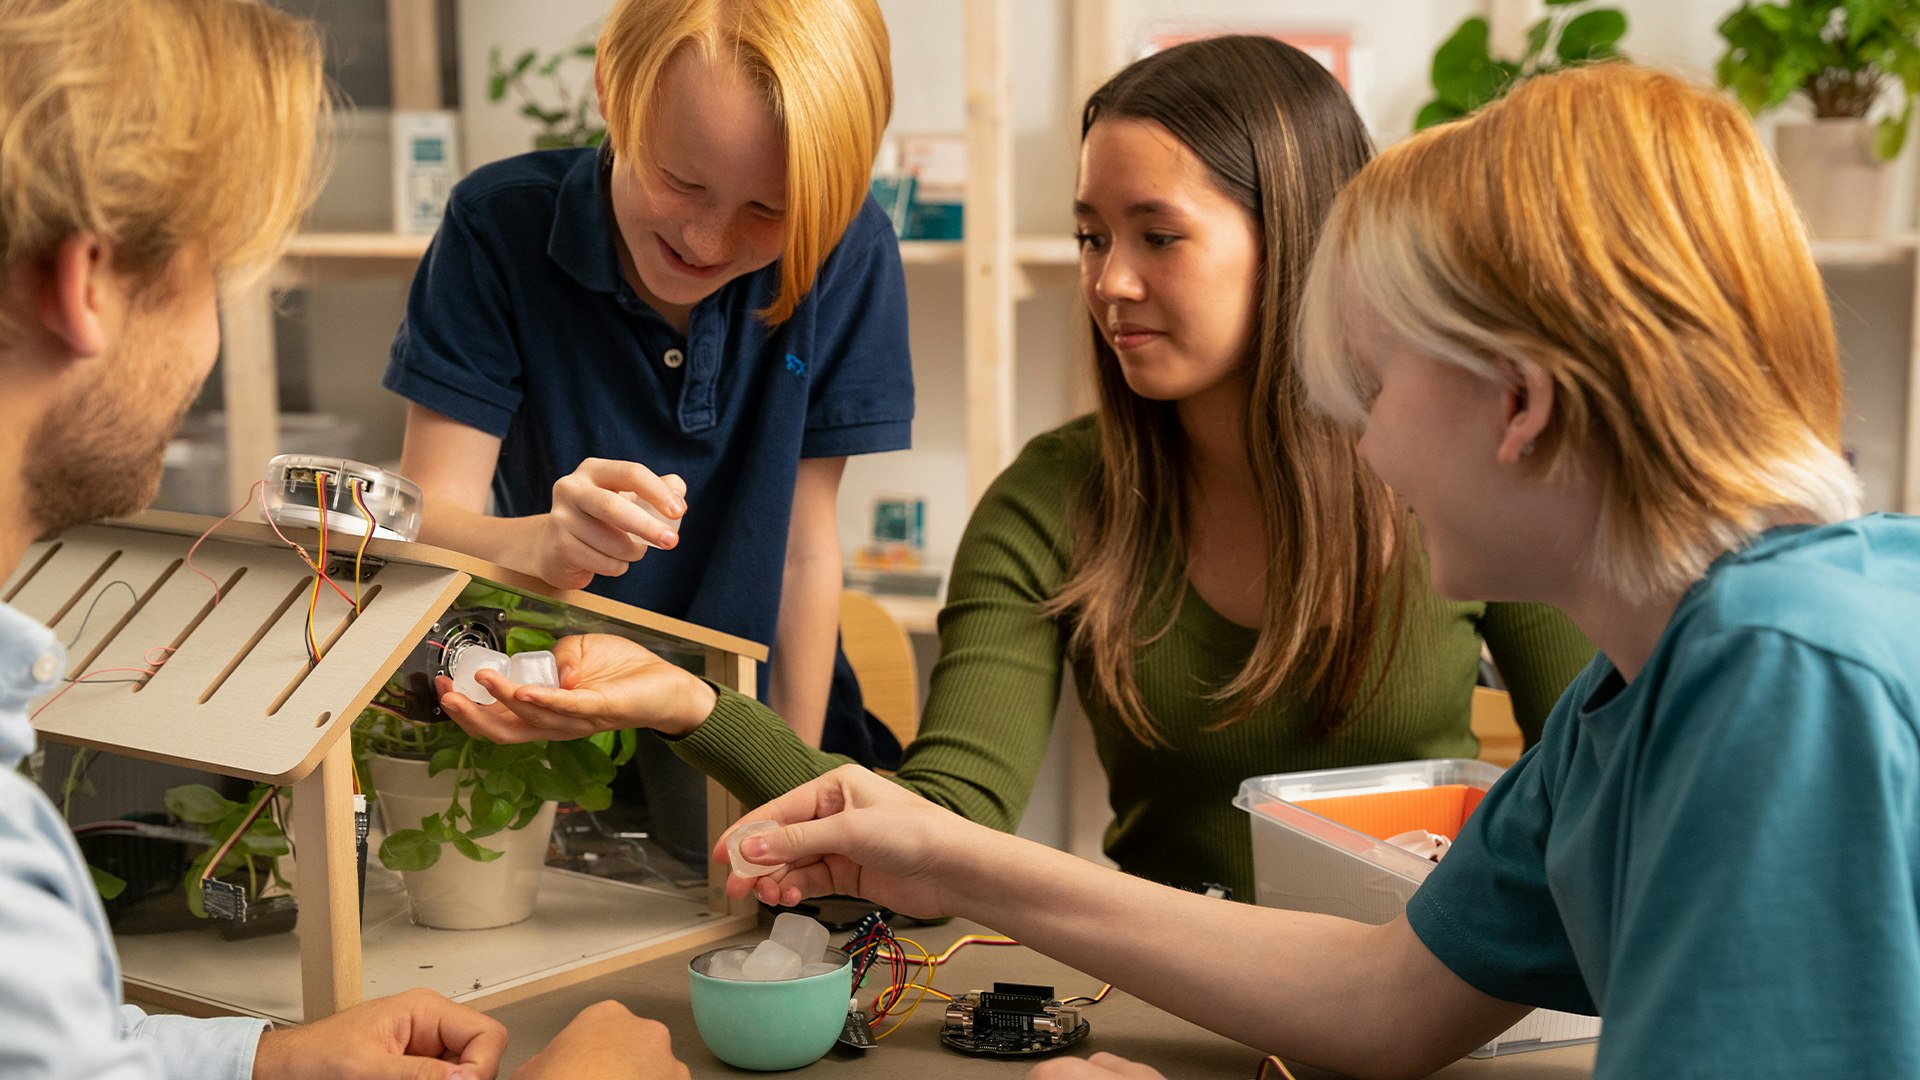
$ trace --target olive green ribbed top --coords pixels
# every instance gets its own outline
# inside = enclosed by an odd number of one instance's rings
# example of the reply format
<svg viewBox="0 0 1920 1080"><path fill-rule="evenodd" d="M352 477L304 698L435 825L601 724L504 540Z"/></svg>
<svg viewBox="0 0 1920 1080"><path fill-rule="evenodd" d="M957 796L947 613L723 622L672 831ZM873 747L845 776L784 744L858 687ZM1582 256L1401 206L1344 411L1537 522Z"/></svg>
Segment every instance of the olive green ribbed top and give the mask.
<svg viewBox="0 0 1920 1080"><path fill-rule="evenodd" d="M1097 460L1097 432L1088 416L1034 439L982 497L959 546L939 627L941 646L920 728L895 779L904 786L967 817L1006 831L1017 827L1047 747L1066 666L1072 665L1110 788L1114 820L1105 832L1105 852L1129 873L1183 887L1222 882L1241 900L1254 899L1249 817L1230 802L1249 776L1419 758L1474 756L1479 750L1468 721L1483 637L1509 688L1529 746L1560 691L1590 660L1593 646L1558 612L1537 605L1453 603L1422 585L1408 604L1390 679L1366 709L1329 738L1311 737L1317 715L1298 695L1281 694L1250 718L1223 730L1208 731L1220 709L1203 691L1223 685L1245 664L1257 632L1228 622L1188 589L1173 629L1140 651L1135 674L1148 712L1171 747L1150 748L1129 734L1113 711L1089 697L1086 658L1066 655L1066 629L1037 610L1067 577L1071 534L1068 504ZM713 776L750 806L766 801L848 760L808 748L772 712L749 698L725 692L707 722L673 745L682 758Z"/></svg>

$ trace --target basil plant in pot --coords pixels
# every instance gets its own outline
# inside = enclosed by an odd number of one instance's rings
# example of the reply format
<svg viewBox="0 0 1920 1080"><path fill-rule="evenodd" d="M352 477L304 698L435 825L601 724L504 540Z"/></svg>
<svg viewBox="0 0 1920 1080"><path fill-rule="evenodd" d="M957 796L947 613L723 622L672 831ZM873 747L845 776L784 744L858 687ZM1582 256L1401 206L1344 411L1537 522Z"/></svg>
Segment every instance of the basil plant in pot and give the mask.
<svg viewBox="0 0 1920 1080"><path fill-rule="evenodd" d="M546 857L557 802L571 802L591 811L608 808L612 798L609 782L636 750L637 732L607 732L584 739L501 745L470 735L451 722L423 723L420 681L397 674L352 726L353 749L363 788L379 807L388 832L378 849L379 863L402 874L415 923L446 929L480 929L520 922L532 914ZM550 649L555 639L551 631L516 626L505 633L506 653Z"/></svg>
<svg viewBox="0 0 1920 1080"><path fill-rule="evenodd" d="M1782 122L1775 131L1775 149L1783 174L1814 236L1833 239L1866 239L1882 235L1888 229L1892 174L1888 164L1899 155L1910 128L1915 96L1920 94L1920 0L1790 0L1772 3L1743 3L1720 23L1719 32L1728 45L1717 64L1717 77L1757 116L1799 99L1811 108L1811 120Z"/></svg>

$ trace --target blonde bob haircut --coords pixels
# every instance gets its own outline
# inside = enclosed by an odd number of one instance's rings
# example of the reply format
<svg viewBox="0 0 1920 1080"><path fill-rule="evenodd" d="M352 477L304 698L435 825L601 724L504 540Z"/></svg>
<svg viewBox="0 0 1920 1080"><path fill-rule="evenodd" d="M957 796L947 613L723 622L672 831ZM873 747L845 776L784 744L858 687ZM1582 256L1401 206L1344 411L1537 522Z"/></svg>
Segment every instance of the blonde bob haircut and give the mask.
<svg viewBox="0 0 1920 1080"><path fill-rule="evenodd" d="M1839 452L1843 396L1831 318L1801 221L1747 118L1732 102L1667 74L1611 62L1535 78L1473 116L1422 133L1388 150L1362 170L1336 201L1304 289L1299 362L1312 400L1340 421L1360 425L1373 396L1361 328L1370 321L1406 348L1502 383L1514 382L1512 367L1538 370L1553 382L1557 406L1533 458L1550 472L1591 469L1605 493L1593 573L1632 599L1685 589L1719 556L1785 519L1843 520L1859 514L1859 482Z"/></svg>
<svg viewBox="0 0 1920 1080"><path fill-rule="evenodd" d="M7 270L48 256L68 237L91 233L112 244L115 267L143 288L159 280L184 244L204 243L216 272L228 279L262 270L279 252L313 198L316 125L328 107L319 41L309 23L252 0L0 0L0 266ZM16 328L0 321L0 336Z"/></svg>
<svg viewBox="0 0 1920 1080"><path fill-rule="evenodd" d="M780 291L760 316L772 325L784 322L813 287L818 271L867 197L873 163L892 108L889 36L875 0L619 0L604 24L597 45L609 141L617 157L637 166L650 164L645 136L665 68L682 49L692 49L711 64L731 57L761 88L784 134L787 164L785 248L780 263Z"/></svg>

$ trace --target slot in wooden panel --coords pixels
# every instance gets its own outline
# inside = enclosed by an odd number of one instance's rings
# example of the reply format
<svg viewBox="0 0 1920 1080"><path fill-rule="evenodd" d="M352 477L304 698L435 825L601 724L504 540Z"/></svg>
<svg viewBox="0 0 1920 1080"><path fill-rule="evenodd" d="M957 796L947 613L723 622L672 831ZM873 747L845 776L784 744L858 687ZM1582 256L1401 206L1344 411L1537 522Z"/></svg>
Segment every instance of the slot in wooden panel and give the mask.
<svg viewBox="0 0 1920 1080"><path fill-rule="evenodd" d="M12 586L0 599L0 603L11 603L24 587L30 583L39 572L61 549L63 545L59 540L50 543L38 559L22 573L15 578Z"/></svg>
<svg viewBox="0 0 1920 1080"><path fill-rule="evenodd" d="M194 632L212 611L218 602L216 596L223 597L233 590L246 573L248 568L242 566L237 568L227 581L218 586L218 593L214 596L210 596L193 617L165 647L166 657L171 658ZM152 677L142 678L139 685L134 688L136 692L145 688Z"/></svg>
<svg viewBox="0 0 1920 1080"><path fill-rule="evenodd" d="M170 562L144 592L134 592L132 605L105 631L98 643L73 665L69 673L70 678L76 677L90 667L94 659L107 648L183 564L184 559L177 559ZM112 586L110 582L92 602L97 603L104 595L104 589ZM84 633L86 619L83 617L82 626L76 631L76 635ZM76 636L76 644L80 639Z"/></svg>
<svg viewBox="0 0 1920 1080"><path fill-rule="evenodd" d="M221 688L287 612L300 596L311 591L314 577L310 576L296 585L258 627L197 699L197 704L206 704Z"/></svg>
<svg viewBox="0 0 1920 1080"><path fill-rule="evenodd" d="M270 717L275 715L315 669L317 665L310 661L303 664L290 683L271 701L264 714ZM347 608L344 614L321 644L322 662L360 614L352 608ZM378 585L373 585L364 592L361 599L361 611L370 609L382 587Z"/></svg>
<svg viewBox="0 0 1920 1080"><path fill-rule="evenodd" d="M101 578L120 558L122 550L114 548L62 605L49 617L41 621L49 627L58 624L82 597L86 595Z"/></svg>

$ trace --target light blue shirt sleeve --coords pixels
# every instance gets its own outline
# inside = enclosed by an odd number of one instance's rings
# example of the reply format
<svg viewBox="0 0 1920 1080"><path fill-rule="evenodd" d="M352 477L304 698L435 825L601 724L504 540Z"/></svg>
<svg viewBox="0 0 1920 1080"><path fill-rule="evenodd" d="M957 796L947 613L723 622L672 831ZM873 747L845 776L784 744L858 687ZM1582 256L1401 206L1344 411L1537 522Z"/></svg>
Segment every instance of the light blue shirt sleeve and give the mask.
<svg viewBox="0 0 1920 1080"><path fill-rule="evenodd" d="M251 1077L259 1038L268 1025L265 1021L248 1017L200 1018L172 1015L148 1015L136 1006L123 1004L120 1009L122 1039L154 1048L168 1080L196 1080L207 1077L246 1080Z"/></svg>
<svg viewBox="0 0 1920 1080"><path fill-rule="evenodd" d="M242 1018L207 1020L175 1016L150 1017L137 1008L123 1005L117 957L98 893L70 831L44 793L16 770L36 740L27 710L32 700L50 692L66 666L64 651L45 626L0 603L0 1076L10 1080L249 1080L264 1020Z"/></svg>
<svg viewBox="0 0 1920 1080"><path fill-rule="evenodd" d="M119 972L91 877L53 807L38 790L10 769L0 774L0 1075L12 1080L188 1080L248 1080L264 1021L247 1018L206 1020L177 1016L151 1016L119 1002Z"/></svg>

